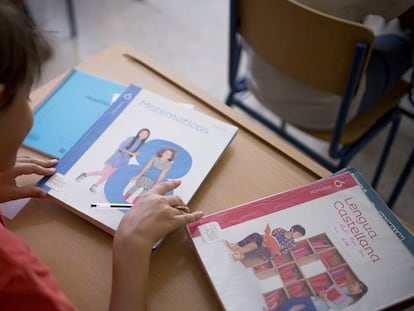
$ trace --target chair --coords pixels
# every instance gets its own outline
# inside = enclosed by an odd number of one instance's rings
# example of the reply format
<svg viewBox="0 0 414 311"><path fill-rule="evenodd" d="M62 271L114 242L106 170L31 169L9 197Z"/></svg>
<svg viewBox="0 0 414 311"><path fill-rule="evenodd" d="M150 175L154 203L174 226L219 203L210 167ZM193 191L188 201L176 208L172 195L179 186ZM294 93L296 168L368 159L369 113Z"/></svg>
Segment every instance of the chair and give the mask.
<svg viewBox="0 0 414 311"><path fill-rule="evenodd" d="M398 101L407 92L408 84L402 81L384 97L375 106L346 124L346 119L352 98L367 64L374 38L373 32L365 26L323 14L291 0L231 0L230 17L230 34L229 77L230 91L226 101L228 106L236 106L303 151L331 171L336 171L346 166L355 155L380 132L390 126L388 135L381 154L372 183L375 188L399 125L401 117L398 108ZM240 66L242 51L241 37L263 59L283 73L309 86L322 91L342 96L342 101L337 116L335 128L330 131L313 131L299 129L309 135L329 142L329 156L321 154L289 132L284 121L277 125L242 101L241 95L248 91Z"/></svg>

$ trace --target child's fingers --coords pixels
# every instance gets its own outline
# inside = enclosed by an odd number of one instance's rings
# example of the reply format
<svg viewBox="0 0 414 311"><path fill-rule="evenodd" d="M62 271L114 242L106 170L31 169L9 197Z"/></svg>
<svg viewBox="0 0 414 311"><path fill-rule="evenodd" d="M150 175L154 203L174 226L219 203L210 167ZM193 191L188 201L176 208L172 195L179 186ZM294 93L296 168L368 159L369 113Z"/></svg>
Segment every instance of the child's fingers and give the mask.
<svg viewBox="0 0 414 311"><path fill-rule="evenodd" d="M181 181L177 180L171 180L171 181L160 183L155 185L151 190L155 193L157 193L163 195L168 192L178 187L181 183Z"/></svg>
<svg viewBox="0 0 414 311"><path fill-rule="evenodd" d="M177 206L173 206L173 208L186 213L190 213L191 211L188 206L182 205L175 205Z"/></svg>
<svg viewBox="0 0 414 311"><path fill-rule="evenodd" d="M32 164L27 164L16 166L12 169L12 173L14 177L16 177L22 175L32 174L45 175L51 175L55 173L56 172L55 168L47 168L31 163Z"/></svg>
<svg viewBox="0 0 414 311"><path fill-rule="evenodd" d="M183 213L179 215L175 216L181 226L182 225L187 224L198 220L202 218L204 214L203 213L202 211L194 211L196 212L188 213Z"/></svg>
<svg viewBox="0 0 414 311"><path fill-rule="evenodd" d="M42 167L51 167L57 164L58 160L56 159L44 160L27 156L23 155L19 155L16 160L17 164L22 163L29 163L38 165Z"/></svg>
<svg viewBox="0 0 414 311"><path fill-rule="evenodd" d="M16 189L9 192L9 193L12 198L12 199L31 198L46 198L47 194L41 189L37 187L33 186L27 186L23 187L15 188Z"/></svg>
<svg viewBox="0 0 414 311"><path fill-rule="evenodd" d="M185 206L185 204L183 200L178 196L176 195L172 195L174 196L166 196L165 198L169 205L173 207L180 206Z"/></svg>

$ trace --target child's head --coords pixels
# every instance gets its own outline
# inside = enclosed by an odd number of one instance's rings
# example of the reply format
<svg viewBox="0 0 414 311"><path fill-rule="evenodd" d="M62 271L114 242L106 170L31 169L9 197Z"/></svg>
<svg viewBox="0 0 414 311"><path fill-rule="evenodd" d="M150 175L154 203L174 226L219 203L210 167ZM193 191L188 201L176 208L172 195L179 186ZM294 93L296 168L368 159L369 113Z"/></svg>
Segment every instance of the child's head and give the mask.
<svg viewBox="0 0 414 311"><path fill-rule="evenodd" d="M138 139L142 141L146 141L150 135L150 130L146 128L142 128L144 129L140 129L137 134L136 137L138 137Z"/></svg>
<svg viewBox="0 0 414 311"><path fill-rule="evenodd" d="M353 303L354 303L362 298L368 291L368 287L362 282L358 280L354 280L356 281L349 282L347 285L347 286L349 293L348 295L352 297L353 299Z"/></svg>
<svg viewBox="0 0 414 311"><path fill-rule="evenodd" d="M9 5L7 1L0 0L0 138L0 144L1 148L0 159L0 171L14 166L17 151L32 125L32 113L27 101L32 84L40 74L40 68L44 57L41 52L45 42L44 38L40 34L35 31L30 23L24 15Z"/></svg>
<svg viewBox="0 0 414 311"><path fill-rule="evenodd" d="M166 149L162 149L157 152L157 157L162 158L171 162L174 160L177 154L177 151L171 148L164 148Z"/></svg>
<svg viewBox="0 0 414 311"><path fill-rule="evenodd" d="M40 73L41 65L45 57L43 48L47 45L43 36L37 32L26 16L12 6L8 4L8 1L0 0L0 61L0 83L4 88L1 94L0 101L0 107L2 108L12 102L17 92L26 85L30 85L36 80Z"/></svg>
<svg viewBox="0 0 414 311"><path fill-rule="evenodd" d="M303 237L306 233L305 228L304 228L300 225L295 225L290 228L290 232L292 233L293 238L298 238Z"/></svg>
<svg viewBox="0 0 414 311"><path fill-rule="evenodd" d="M351 282L348 284L347 285L349 292L350 295L356 295L365 294L368 290L366 285L360 281L356 280L356 281Z"/></svg>

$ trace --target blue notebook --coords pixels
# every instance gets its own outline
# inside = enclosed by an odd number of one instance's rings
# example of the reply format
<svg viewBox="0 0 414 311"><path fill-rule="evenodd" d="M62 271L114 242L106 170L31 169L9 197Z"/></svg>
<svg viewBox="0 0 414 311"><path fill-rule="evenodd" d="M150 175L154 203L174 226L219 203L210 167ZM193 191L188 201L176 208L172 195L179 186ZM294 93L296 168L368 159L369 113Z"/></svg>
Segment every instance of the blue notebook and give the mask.
<svg viewBox="0 0 414 311"><path fill-rule="evenodd" d="M61 158L78 140L99 118L107 109L110 105L115 94L121 94L126 89L125 85L112 81L78 70L73 70L62 82L39 106L34 113L34 122L33 127L24 141L24 145L51 156Z"/></svg>

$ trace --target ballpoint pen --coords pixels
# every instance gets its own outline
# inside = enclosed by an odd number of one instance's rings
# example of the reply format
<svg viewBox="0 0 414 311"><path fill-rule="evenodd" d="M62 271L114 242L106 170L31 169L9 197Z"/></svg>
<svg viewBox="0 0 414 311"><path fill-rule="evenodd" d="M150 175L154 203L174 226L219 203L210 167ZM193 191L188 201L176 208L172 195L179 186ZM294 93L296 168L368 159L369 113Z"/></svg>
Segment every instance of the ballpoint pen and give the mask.
<svg viewBox="0 0 414 311"><path fill-rule="evenodd" d="M127 203L91 203L91 208L101 210L112 210L120 210L129 209L133 207L133 204ZM171 206L181 211L187 212L188 210L189 209L185 206L181 206L177 205L179 206Z"/></svg>

